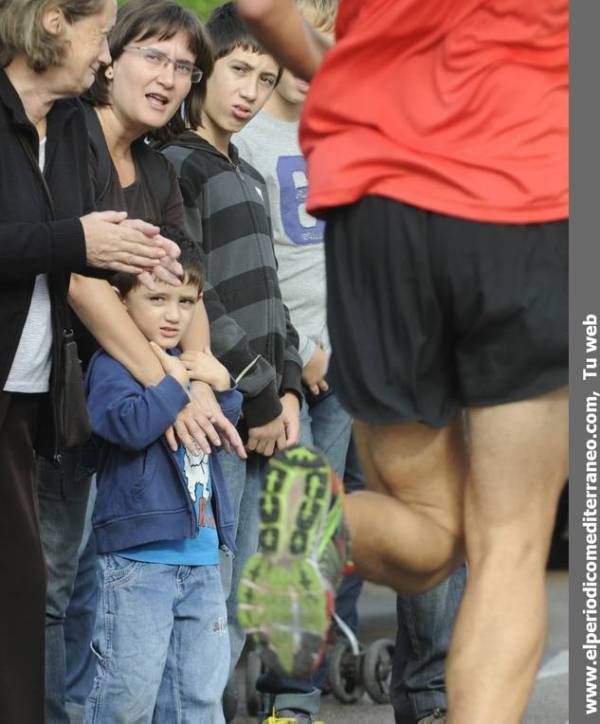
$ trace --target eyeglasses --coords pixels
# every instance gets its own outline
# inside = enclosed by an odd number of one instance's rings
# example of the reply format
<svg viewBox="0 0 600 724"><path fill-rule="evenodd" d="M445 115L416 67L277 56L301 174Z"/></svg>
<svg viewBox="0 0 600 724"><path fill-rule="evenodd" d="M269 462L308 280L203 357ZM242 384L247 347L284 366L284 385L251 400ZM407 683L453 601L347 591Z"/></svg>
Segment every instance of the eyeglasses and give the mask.
<svg viewBox="0 0 600 724"><path fill-rule="evenodd" d="M167 67L172 64L176 75L197 84L203 78L203 71L188 61L180 60L173 60L165 53L157 49L151 47L137 46L126 46L123 51L131 51L138 52L147 64L156 68L163 67Z"/></svg>

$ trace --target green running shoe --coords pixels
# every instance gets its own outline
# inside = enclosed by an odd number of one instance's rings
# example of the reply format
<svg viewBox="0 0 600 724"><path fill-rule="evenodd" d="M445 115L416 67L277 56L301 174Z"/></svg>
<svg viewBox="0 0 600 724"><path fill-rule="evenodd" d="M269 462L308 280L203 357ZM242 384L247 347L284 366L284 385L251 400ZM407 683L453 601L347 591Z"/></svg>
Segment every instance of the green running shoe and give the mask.
<svg viewBox="0 0 600 724"><path fill-rule="evenodd" d="M308 447L298 445L279 452L269 461L260 502L260 527L259 550L245 565L238 590L238 620L250 637L259 647L265 664L282 675L306 676L318 665L323 654L334 606L334 595L349 554L349 542L343 522L341 498L344 490L321 453Z"/></svg>

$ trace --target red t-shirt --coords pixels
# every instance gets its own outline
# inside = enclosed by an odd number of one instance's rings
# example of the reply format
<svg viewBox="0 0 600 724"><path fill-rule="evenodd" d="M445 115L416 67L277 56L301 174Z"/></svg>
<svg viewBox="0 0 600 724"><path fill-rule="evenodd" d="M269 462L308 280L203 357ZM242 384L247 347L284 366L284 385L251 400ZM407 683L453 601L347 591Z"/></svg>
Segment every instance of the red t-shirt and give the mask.
<svg viewBox="0 0 600 724"><path fill-rule="evenodd" d="M437 212L482 221L515 223L544 222L568 217L568 9L566 0L342 0L336 29L337 41L311 85L301 126L301 144L308 161L309 179L308 209L313 213L353 202L366 195L381 195Z"/></svg>

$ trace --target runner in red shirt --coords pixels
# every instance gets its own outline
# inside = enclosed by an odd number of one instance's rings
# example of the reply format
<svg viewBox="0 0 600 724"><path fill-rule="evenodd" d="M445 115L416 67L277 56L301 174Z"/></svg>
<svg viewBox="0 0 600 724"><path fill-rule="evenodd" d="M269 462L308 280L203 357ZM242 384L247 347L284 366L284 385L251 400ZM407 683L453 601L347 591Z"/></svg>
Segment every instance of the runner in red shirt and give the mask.
<svg viewBox="0 0 600 724"><path fill-rule="evenodd" d="M302 21L293 0L237 0L241 10L265 46L297 75L313 81L305 109L301 137L309 168L308 210L325 218L329 317L333 354L331 376L342 401L355 418L356 435L370 490L342 500L356 568L367 578L405 592L425 591L446 577L466 553L470 577L452 641L447 674L450 723L515 724L523 715L543 650L546 625L544 571L557 502L567 474L568 104L568 10L566 0L341 0L334 48L330 50ZM292 587L279 586L299 555L295 546L309 505L319 507L309 468L295 451L275 462L279 477L267 481L268 514L262 518L273 534L273 510L281 510L277 542L248 567L249 576L268 569L267 583L253 601L240 599L249 627L257 633L271 659L294 668L301 659L293 646L306 645L319 626L286 621L289 641L272 625ZM322 537L323 514L313 522L318 551L327 548ZM305 478L305 491L298 499L297 478Z"/></svg>

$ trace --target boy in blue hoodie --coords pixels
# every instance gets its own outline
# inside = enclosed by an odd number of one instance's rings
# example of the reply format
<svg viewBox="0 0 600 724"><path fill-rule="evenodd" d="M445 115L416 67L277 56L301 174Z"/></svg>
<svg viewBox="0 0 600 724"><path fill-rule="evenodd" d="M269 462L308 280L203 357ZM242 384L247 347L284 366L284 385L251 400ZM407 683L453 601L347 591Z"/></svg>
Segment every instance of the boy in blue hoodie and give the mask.
<svg viewBox="0 0 600 724"><path fill-rule="evenodd" d="M91 361L86 381L91 424L98 443L98 491L93 520L99 556L100 589L96 625L92 647L98 659L94 686L85 708L84 722L219 722L223 721L220 701L229 673L229 645L226 608L219 571L219 548L234 549L233 513L216 456L180 448L173 453L163 435L189 400L187 390L190 379L198 379L212 385L227 417L236 424L242 397L232 386L228 371L207 351L179 355L177 347L188 326L202 287L202 267L198 253L190 242L178 235L185 278L178 288L156 281L154 291L140 285L133 275L119 274L112 281L134 322L146 336L167 374L159 384L144 389L117 361L101 350Z"/></svg>

